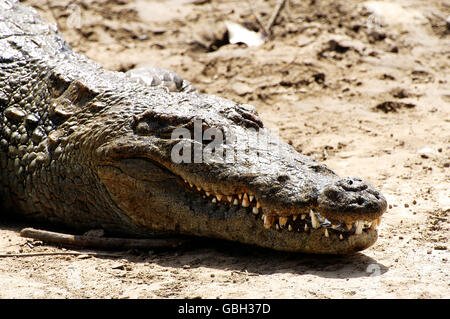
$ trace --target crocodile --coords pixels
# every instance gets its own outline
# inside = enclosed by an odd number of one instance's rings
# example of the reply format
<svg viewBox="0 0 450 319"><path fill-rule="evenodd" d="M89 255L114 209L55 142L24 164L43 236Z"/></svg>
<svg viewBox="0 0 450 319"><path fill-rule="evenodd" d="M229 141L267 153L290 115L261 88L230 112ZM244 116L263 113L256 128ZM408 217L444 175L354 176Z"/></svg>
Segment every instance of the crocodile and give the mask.
<svg viewBox="0 0 450 319"><path fill-rule="evenodd" d="M102 229L108 234L118 234L128 237L186 236L221 239L283 251L324 254L347 254L365 249L376 241L382 214L386 211L386 200L380 192L363 180L355 177L340 177L324 164L300 153L265 126L253 106L198 92L191 83L171 71L158 68L119 72L104 69L101 65L74 51L65 41L55 25L46 23L34 9L12 1L0 0L0 201L2 212L74 231Z"/></svg>

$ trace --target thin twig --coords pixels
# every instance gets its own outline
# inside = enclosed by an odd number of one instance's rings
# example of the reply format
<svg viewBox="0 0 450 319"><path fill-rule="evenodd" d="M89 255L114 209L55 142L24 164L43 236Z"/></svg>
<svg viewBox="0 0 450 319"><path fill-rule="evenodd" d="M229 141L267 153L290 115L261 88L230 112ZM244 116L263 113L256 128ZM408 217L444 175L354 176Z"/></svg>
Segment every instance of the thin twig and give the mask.
<svg viewBox="0 0 450 319"><path fill-rule="evenodd" d="M434 12L431 12L432 15L444 21L447 21L447 19L446 19L442 16Z"/></svg>
<svg viewBox="0 0 450 319"><path fill-rule="evenodd" d="M284 5L286 0L279 0L276 8L266 28L267 31L270 32L270 30L272 27L282 8Z"/></svg>
<svg viewBox="0 0 450 319"><path fill-rule="evenodd" d="M267 29L266 29L259 14L255 11L254 10L252 6L250 1L248 0L246 0L247 3L252 13L260 26L263 30L263 31L267 36L269 33Z"/></svg>
<svg viewBox="0 0 450 319"><path fill-rule="evenodd" d="M285 4L285 12L286 12L288 16L288 20L290 21L294 20L293 19L291 11L290 0L286 0L288 1Z"/></svg>
<svg viewBox="0 0 450 319"><path fill-rule="evenodd" d="M21 229L20 236L55 244L79 247L100 249L107 250L118 250L141 249L166 249L179 247L189 242L189 240L180 238L147 238L143 239L123 238L96 237L81 235L73 235L47 231L30 228Z"/></svg>

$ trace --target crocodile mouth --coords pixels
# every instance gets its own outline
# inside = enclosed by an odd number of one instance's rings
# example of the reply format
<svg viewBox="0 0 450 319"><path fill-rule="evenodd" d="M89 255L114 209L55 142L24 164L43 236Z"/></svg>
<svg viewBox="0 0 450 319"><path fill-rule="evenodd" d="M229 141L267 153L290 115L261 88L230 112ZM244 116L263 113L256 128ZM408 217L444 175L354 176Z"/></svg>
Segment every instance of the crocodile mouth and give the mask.
<svg viewBox="0 0 450 319"><path fill-rule="evenodd" d="M329 238L336 235L339 240L344 241L351 236L363 236L371 231L377 231L381 223L381 216L372 220L356 220L352 222L337 220L330 221L322 215L317 208L310 208L298 211L298 213L285 216L270 215L264 211L264 208L258 200L255 195L248 193L230 194L228 195L218 194L205 190L200 186L195 185L188 181L184 180L185 187L196 196L200 196L206 202L210 202L220 207L227 206L236 210L244 208L249 216L262 225L267 230L271 229L280 232L298 233L307 234L316 231L322 231L324 237Z"/></svg>
<svg viewBox="0 0 450 319"><path fill-rule="evenodd" d="M111 199L124 215L135 223L149 229L154 233L173 233L226 239L283 251L332 254L346 254L362 250L372 245L378 237L378 229L384 209L385 202L361 215L362 206L355 206L353 199L348 206L343 206L345 201L326 196L325 205L321 205L320 199L327 194L327 186L316 190L309 200L299 204L294 201L288 202L286 198L272 197L262 190L251 191L244 181L233 183L229 179L227 183L206 183L208 188L198 181L200 174L196 175L196 181L189 181L175 170L148 158L123 158L98 166L98 174L107 189ZM361 194L350 192L347 198L356 198ZM340 185L340 179L332 181L328 185Z"/></svg>

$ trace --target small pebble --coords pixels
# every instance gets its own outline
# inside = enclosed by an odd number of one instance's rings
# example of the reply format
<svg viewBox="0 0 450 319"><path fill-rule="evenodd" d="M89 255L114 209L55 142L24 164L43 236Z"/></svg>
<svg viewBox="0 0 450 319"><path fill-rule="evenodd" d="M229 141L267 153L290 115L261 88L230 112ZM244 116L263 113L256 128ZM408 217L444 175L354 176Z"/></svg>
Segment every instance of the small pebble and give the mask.
<svg viewBox="0 0 450 319"><path fill-rule="evenodd" d="M87 259L92 257L91 255L83 254L81 255L79 255L75 258L80 259Z"/></svg>
<svg viewBox="0 0 450 319"><path fill-rule="evenodd" d="M119 263L111 267L113 269L124 270L128 271L132 270L132 267L129 265L121 263Z"/></svg>

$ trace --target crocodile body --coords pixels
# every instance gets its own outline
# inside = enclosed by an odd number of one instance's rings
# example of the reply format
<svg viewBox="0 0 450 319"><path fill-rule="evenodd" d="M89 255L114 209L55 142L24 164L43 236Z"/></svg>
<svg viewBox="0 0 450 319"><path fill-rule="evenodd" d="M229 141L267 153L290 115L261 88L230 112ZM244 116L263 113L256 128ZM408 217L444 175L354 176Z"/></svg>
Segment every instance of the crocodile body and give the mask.
<svg viewBox="0 0 450 319"><path fill-rule="evenodd" d="M142 237L179 234L219 238L286 251L339 254L365 249L376 241L379 221L386 208L386 201L380 193L367 183L357 178L341 178L323 164L296 152L292 147L270 134L252 106L233 102L219 97L197 93L190 84L171 72L158 69L151 71L126 73L107 71L96 63L71 50L56 29L42 20L34 10L13 2L0 0L0 203L3 211L82 231L100 227L108 232ZM227 137L213 150L226 150L226 156L206 161L205 151L213 140L210 129Z"/></svg>

